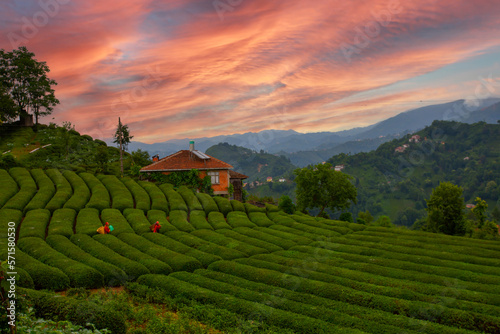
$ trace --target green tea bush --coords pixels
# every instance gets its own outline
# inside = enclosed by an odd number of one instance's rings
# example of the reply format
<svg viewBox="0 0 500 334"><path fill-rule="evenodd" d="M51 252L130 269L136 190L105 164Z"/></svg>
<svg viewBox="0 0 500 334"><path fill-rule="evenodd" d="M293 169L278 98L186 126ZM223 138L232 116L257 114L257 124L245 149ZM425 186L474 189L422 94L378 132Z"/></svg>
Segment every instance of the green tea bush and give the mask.
<svg viewBox="0 0 500 334"><path fill-rule="evenodd" d="M143 234L144 238L172 251L192 257L196 259L206 268L210 264L216 261L222 260L223 259L219 256L204 252L197 249L189 246L164 235L156 233Z"/></svg>
<svg viewBox="0 0 500 334"><path fill-rule="evenodd" d="M50 221L48 228L48 235L62 235L68 238L74 234L73 226L74 226L77 213L74 209L64 208L55 210Z"/></svg>
<svg viewBox="0 0 500 334"><path fill-rule="evenodd" d="M21 211L12 209L0 209L0 239L7 239L9 234L13 232L15 237L15 235L18 227L23 217L23 213ZM10 222L14 222L14 226L11 226ZM14 228L14 231L8 229L11 227Z"/></svg>
<svg viewBox="0 0 500 334"><path fill-rule="evenodd" d="M267 250L269 252L273 252L283 250L283 248L273 243L270 243L263 240L247 236L239 233L234 230L226 229L220 229L216 232L229 238L240 241L240 242Z"/></svg>
<svg viewBox="0 0 500 334"><path fill-rule="evenodd" d="M20 226L19 233L19 238L32 237L37 237L45 240L47 226L50 220L50 211L43 209L38 209L36 210L32 210L27 213L23 221Z"/></svg>
<svg viewBox="0 0 500 334"><path fill-rule="evenodd" d="M186 232L178 231L173 231L168 233L168 236L175 240L180 242L188 246L196 249L200 251L218 256L225 260L230 260L247 256L246 254L237 250L228 248L212 243Z"/></svg>
<svg viewBox="0 0 500 334"><path fill-rule="evenodd" d="M53 248L68 257L80 263L84 264L97 270L103 275L104 283L107 286L121 286L126 280L126 273L115 265L103 261L91 255L80 248L73 243L67 238L61 235L52 235L47 237L46 242Z"/></svg>
<svg viewBox="0 0 500 334"><path fill-rule="evenodd" d="M295 233L307 237L314 240L325 240L329 238L336 237L342 235L339 233L334 231L312 226L307 225L297 222L289 216L281 215L277 215L269 214L274 223L278 225L289 228L286 232ZM275 228L276 226L275 224L269 228Z"/></svg>
<svg viewBox="0 0 500 334"><path fill-rule="evenodd" d="M201 263L196 259L190 256L178 253L156 244L142 237L132 233L119 235L119 239L136 248L142 252L168 264L174 271L193 271L202 267Z"/></svg>
<svg viewBox="0 0 500 334"><path fill-rule="evenodd" d="M100 219L98 209L92 208L85 208L80 210L78 214L76 219L75 232L78 234L86 234L90 236L97 234L97 229L101 227L102 223Z"/></svg>
<svg viewBox="0 0 500 334"><path fill-rule="evenodd" d="M103 225L107 222L115 228L111 233L113 235L118 235L121 233L129 233L129 232L133 233L134 231L130 225L127 220L118 209L104 209L101 213L101 220Z"/></svg>
<svg viewBox="0 0 500 334"><path fill-rule="evenodd" d="M114 175L99 175L98 178L104 185L109 192L110 196L111 196L112 208L122 211L127 208L134 208L134 203L132 195L125 185Z"/></svg>
<svg viewBox="0 0 500 334"><path fill-rule="evenodd" d="M191 232L195 230L195 229L187 220L187 212L182 210L172 210L170 213L170 223L178 230L186 232Z"/></svg>
<svg viewBox="0 0 500 334"><path fill-rule="evenodd" d="M245 210L247 214L251 213L252 212L257 212L266 213L266 208L264 207L258 207L254 205L248 203L244 203Z"/></svg>
<svg viewBox="0 0 500 334"><path fill-rule="evenodd" d="M104 286L103 275L95 269L71 259L50 247L44 240L33 237L29 237L18 240L18 244L19 248L31 256L48 265L59 269L65 273L69 277L71 287L98 288Z"/></svg>
<svg viewBox="0 0 500 334"><path fill-rule="evenodd" d="M273 235L271 234L265 233L256 229L245 227L240 227L232 230L243 235L270 243L275 245L283 249L288 249L298 244L291 240Z"/></svg>
<svg viewBox="0 0 500 334"><path fill-rule="evenodd" d="M213 230L213 228L208 222L206 218L206 213L203 211L198 210L194 211L191 211L190 214L189 221L190 219L190 224L196 229L208 229Z"/></svg>
<svg viewBox="0 0 500 334"><path fill-rule="evenodd" d="M42 318L49 319L65 320L80 326L87 327L92 323L97 330L107 329L115 334L121 334L127 331L126 321L124 315L111 307L106 305L99 305L90 301L50 294L46 292L24 289L23 292L28 300L32 303L35 311L35 316Z"/></svg>
<svg viewBox="0 0 500 334"><path fill-rule="evenodd" d="M326 220L322 220L318 221L313 218L314 217L297 215L293 214L295 215L290 215L290 219L291 218L297 222L300 223L314 227L330 230L338 233L343 235L354 232L350 228L346 227L351 223L345 222L345 226L334 225L332 224L326 224L322 222Z"/></svg>
<svg viewBox="0 0 500 334"><path fill-rule="evenodd" d="M145 266L151 273L160 274L165 274L167 275L172 272L172 268L167 264L139 250L133 246L112 235L104 235L98 234L92 238L124 257L131 260L135 261ZM140 237L132 233L134 235L140 238ZM130 233L125 233L126 235Z"/></svg>
<svg viewBox="0 0 500 334"><path fill-rule="evenodd" d="M165 184L161 184L159 187L160 189L164 194L167 198L170 207L170 211L175 210L182 210L187 212L188 210L187 204L185 202L182 196L173 189L173 185L166 183Z"/></svg>
<svg viewBox="0 0 500 334"><path fill-rule="evenodd" d="M181 195L188 207L190 211L197 210L203 210L203 208L200 202L193 191L185 186L182 186L177 189L177 193Z"/></svg>
<svg viewBox="0 0 500 334"><path fill-rule="evenodd" d="M23 211L30 201L35 195L37 191L37 187L35 182L28 171L28 170L22 167L14 167L9 170L9 172L12 178L16 181L19 186L19 191L7 201L3 207L5 209L12 209L19 210Z"/></svg>
<svg viewBox="0 0 500 334"><path fill-rule="evenodd" d="M213 197L213 198L217 205L220 212L226 217L229 212L233 211L233 208L230 201L226 198L219 196L218 196Z"/></svg>
<svg viewBox="0 0 500 334"><path fill-rule="evenodd" d="M246 214L246 210L244 204L239 201L235 200L230 200L231 206L232 204L233 211L238 211L245 212Z"/></svg>
<svg viewBox="0 0 500 334"><path fill-rule="evenodd" d="M257 225L250 221L248 218L247 214L244 213L239 211L234 211L227 214L227 222L232 228L241 227L251 227L249 228L257 227Z"/></svg>
<svg viewBox="0 0 500 334"><path fill-rule="evenodd" d="M70 199L73 193L72 187L65 177L61 173L58 169L49 169L45 171L47 175L52 181L56 187L56 193L44 208L52 212L58 209L63 208L64 204Z"/></svg>
<svg viewBox="0 0 500 334"><path fill-rule="evenodd" d="M151 210L163 210L168 216L169 210L169 204L164 193L162 191L156 184L150 182L144 181L139 181L138 184L146 190L150 197L151 201Z"/></svg>
<svg viewBox="0 0 500 334"><path fill-rule="evenodd" d="M146 190L142 187L139 184L129 177L126 177L121 179L123 183L128 189L132 193L135 203L135 208L143 211L144 213L151 209L151 202L150 197Z"/></svg>
<svg viewBox="0 0 500 334"><path fill-rule="evenodd" d="M258 226L263 227L268 227L274 224L273 221L270 220L265 213L259 212L252 212L248 214L248 218L249 218L251 222Z"/></svg>
<svg viewBox="0 0 500 334"><path fill-rule="evenodd" d="M231 229L231 227L226 221L223 214L219 212L210 212L208 215L208 222L212 227L215 230L224 228Z"/></svg>
<svg viewBox="0 0 500 334"><path fill-rule="evenodd" d="M93 256L101 260L114 265L123 270L127 275L127 281L131 281L135 280L140 276L151 272L143 265L135 261L129 259L117 253L108 247L105 246L88 235L82 234L75 234L69 239L75 244L83 250Z"/></svg>
<svg viewBox="0 0 500 334"><path fill-rule="evenodd" d="M123 214L135 232L135 233L140 234L151 232L150 228L149 228L151 224L145 215L143 210L139 209L125 209Z"/></svg>
<svg viewBox="0 0 500 334"><path fill-rule="evenodd" d="M2 192L0 192L0 208L1 208L7 203L9 199L15 195L18 191L18 186L16 182L5 169L0 169L0 184L2 184Z"/></svg>
<svg viewBox="0 0 500 334"><path fill-rule="evenodd" d="M55 193L55 187L51 179L47 176L43 170L39 169L32 169L31 174L33 178L36 182L38 187L38 191L24 209L24 213L25 212L35 209L44 209Z"/></svg>
<svg viewBox="0 0 500 334"><path fill-rule="evenodd" d="M177 231L178 229L171 224L170 223L167 218L165 211L159 210L149 210L147 214L147 217L150 223L153 224L157 221L159 222L161 226L160 233L166 233L169 231Z"/></svg>
<svg viewBox="0 0 500 334"><path fill-rule="evenodd" d="M219 212L219 209L215 201L210 195L203 193L197 193L196 195L203 207L203 209L207 215L211 212Z"/></svg>
<svg viewBox="0 0 500 334"><path fill-rule="evenodd" d="M274 225L268 228L258 227L254 230L276 237L296 243L298 245L307 245L313 242L315 240L297 234L288 232L291 229L284 226ZM294 232L296 231L291 230Z"/></svg>
<svg viewBox="0 0 500 334"><path fill-rule="evenodd" d="M89 188L83 179L73 171L64 171L62 174L68 181L71 185L73 189L73 194L71 198L65 203L63 207L71 209L78 211L84 208L89 201L91 197L91 193Z"/></svg>
<svg viewBox="0 0 500 334"><path fill-rule="evenodd" d="M193 235L210 242L231 249L237 250L249 256L268 252L266 249L249 244L226 236L214 231L208 230L198 230L191 233Z"/></svg>
<svg viewBox="0 0 500 334"><path fill-rule="evenodd" d="M277 206L272 204L266 203L265 204L266 212L279 212L280 210L281 209Z"/></svg>
<svg viewBox="0 0 500 334"><path fill-rule="evenodd" d="M100 212L105 209L110 208L110 196L108 191L101 181L93 175L89 173L83 173L78 174L84 181L91 190L91 196L89 202L84 206L87 208L91 208L96 209Z"/></svg>

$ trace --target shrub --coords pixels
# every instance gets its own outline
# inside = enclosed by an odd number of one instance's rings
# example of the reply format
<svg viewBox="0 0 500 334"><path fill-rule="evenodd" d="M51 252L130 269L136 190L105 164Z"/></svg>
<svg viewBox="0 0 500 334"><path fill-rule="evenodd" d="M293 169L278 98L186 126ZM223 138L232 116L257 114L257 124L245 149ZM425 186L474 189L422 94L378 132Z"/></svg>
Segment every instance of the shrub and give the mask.
<svg viewBox="0 0 500 334"><path fill-rule="evenodd" d="M205 212L197 210L198 211L191 211L190 214L189 221L190 219L190 224L196 229L208 229L213 230L212 226L207 221Z"/></svg>
<svg viewBox="0 0 500 334"><path fill-rule="evenodd" d="M86 234L90 236L97 234L97 229L101 227L102 223L99 217L99 211L94 208L87 208L80 210L76 219L75 232L78 234Z"/></svg>
<svg viewBox="0 0 500 334"><path fill-rule="evenodd" d="M285 195L282 195L279 200L279 204L278 209L282 210L286 213L288 214L292 214L296 211L296 207L292 200L289 196ZM279 210L277 210L272 211L275 212Z"/></svg>
<svg viewBox="0 0 500 334"><path fill-rule="evenodd" d="M233 211L228 214L227 218L227 222L232 228L241 227L249 227L253 228L258 226L249 220L247 215L245 213L238 211Z"/></svg>
<svg viewBox="0 0 500 334"><path fill-rule="evenodd" d="M134 208L134 203L132 195L125 185L114 175L99 175L98 177L104 185L109 192L110 196L111 196L112 208L122 211L127 208Z"/></svg>
<svg viewBox="0 0 500 334"><path fill-rule="evenodd" d="M233 211L237 211L246 212L246 210L244 204L236 200L230 200L231 206L232 204Z"/></svg>
<svg viewBox="0 0 500 334"><path fill-rule="evenodd" d="M143 234L144 238L166 248L178 253L183 254L195 258L206 268L209 264L223 259L221 257L216 255L210 254L188 246L182 243L164 235L155 233Z"/></svg>
<svg viewBox="0 0 500 334"><path fill-rule="evenodd" d="M8 200L18 192L18 186L14 179L12 178L6 170L2 169L0 169L0 184L2 184L2 190L0 193L0 208L2 208L8 201Z"/></svg>
<svg viewBox="0 0 500 334"><path fill-rule="evenodd" d="M193 191L185 186L182 186L177 189L177 193L181 195L188 207L190 211L197 210L203 210L203 208L200 202Z"/></svg>
<svg viewBox="0 0 500 334"><path fill-rule="evenodd" d="M111 249L122 256L126 258L137 262L143 265L152 273L161 274L165 274L167 275L172 272L172 268L167 264L143 252L123 241L114 236L110 235L103 235L99 234L92 237L103 245Z"/></svg>
<svg viewBox="0 0 500 334"><path fill-rule="evenodd" d="M213 197L213 198L217 205L220 212L226 217L229 212L233 211L233 208L230 201L226 198L219 196L218 196Z"/></svg>
<svg viewBox="0 0 500 334"><path fill-rule="evenodd" d="M61 174L68 180L71 185L73 189L73 194L69 200L64 204L64 208L74 209L74 210L78 211L84 208L89 201L91 197L89 188L83 179L74 172L72 171L65 171Z"/></svg>
<svg viewBox="0 0 500 334"><path fill-rule="evenodd" d="M126 276L125 272L116 266L98 259L84 251L73 243L67 238L61 235L52 235L47 237L47 243L53 248L68 257L80 263L84 264L97 270L103 275L104 283L107 286L121 286L126 280Z"/></svg>
<svg viewBox="0 0 500 334"><path fill-rule="evenodd" d="M129 190L132 194L135 202L135 208L138 209L143 210L144 213L151 209L151 202L150 197L146 190L142 187L139 184L129 177L121 178L121 180L124 184Z"/></svg>
<svg viewBox="0 0 500 334"><path fill-rule="evenodd" d="M20 226L19 233L19 238L32 237L37 237L45 240L46 233L46 229L50 219L50 212L45 209L38 209L36 210L32 210L27 213L25 218Z"/></svg>
<svg viewBox="0 0 500 334"><path fill-rule="evenodd" d="M23 213L21 211L12 209L0 209L0 240L7 240L9 234L16 234L17 229L23 217ZM11 226L10 222L14 222L14 226ZM9 228L13 228L15 230L9 230Z"/></svg>
<svg viewBox="0 0 500 334"><path fill-rule="evenodd" d="M194 258L186 255L175 252L160 246L142 237L132 233L128 233L119 236L120 239L126 243L136 248L142 252L168 264L174 271L194 271L194 270L202 267L201 263Z"/></svg>
<svg viewBox="0 0 500 334"><path fill-rule="evenodd" d="M93 302L85 300L71 298L40 291L30 290L23 290L27 298L33 305L35 312L35 316L48 319L57 319L69 321L74 324L87 327L91 324L95 325L95 328L101 330L106 328L115 334L126 333L126 324L125 317L110 306L103 305L99 305Z"/></svg>
<svg viewBox="0 0 500 334"><path fill-rule="evenodd" d="M258 226L263 227L268 227L274 224L273 221L270 220L265 213L259 212L252 212L248 214L248 218L249 218L251 222Z"/></svg>
<svg viewBox="0 0 500 334"><path fill-rule="evenodd" d="M167 218L165 211L157 210L149 210L147 214L147 218L150 224L154 224L157 220L159 222L161 226L160 233L165 233L169 231L177 231L178 229L171 224L170 223Z"/></svg>
<svg viewBox="0 0 500 334"><path fill-rule="evenodd" d="M139 185L145 189L149 195L151 200L151 210L163 210L168 216L169 210L169 204L167 200L165 195L160 188L153 183L144 181L138 181Z"/></svg>
<svg viewBox="0 0 500 334"><path fill-rule="evenodd" d="M150 228L149 228L151 224L147 218L146 217L143 210L139 209L125 209L123 213L129 223L135 232L135 233L140 234L150 232Z"/></svg>
<svg viewBox="0 0 500 334"><path fill-rule="evenodd" d="M223 259L228 260L237 259L235 258L247 257L244 253L234 249L230 249L207 241L191 234L180 231L173 232L169 232L168 236L190 247L194 248L203 252L219 256Z"/></svg>
<svg viewBox="0 0 500 334"><path fill-rule="evenodd" d="M211 212L219 212L218 206L217 205L215 201L210 195L203 193L197 193L196 195L203 207L203 209L207 215Z"/></svg>
<svg viewBox="0 0 500 334"><path fill-rule="evenodd" d="M52 212L58 209L63 208L64 204L69 200L73 193L72 187L65 177L56 169L47 169L46 173L52 181L56 187L56 193L44 208Z"/></svg>
<svg viewBox="0 0 500 334"><path fill-rule="evenodd" d="M134 232L134 231L128 222L122 214L118 209L104 209L101 213L101 220L103 225L107 222L115 228L111 233L113 235L118 235L121 233Z"/></svg>
<svg viewBox="0 0 500 334"><path fill-rule="evenodd" d="M195 229L187 220L187 213L186 211L178 210L172 210L170 213L170 223L179 230L181 231L188 232L194 231Z"/></svg>
<svg viewBox="0 0 500 334"><path fill-rule="evenodd" d="M20 190L13 196L7 201L3 207L5 209L14 209L23 211L30 201L35 195L37 191L37 187L35 182L28 171L24 168L20 167L14 167L9 170L9 172L12 178L16 181L19 186Z"/></svg>
<svg viewBox="0 0 500 334"><path fill-rule="evenodd" d="M198 230L191 233L193 235L210 242L231 249L237 250L250 256L257 254L265 253L269 252L266 249L249 244L226 236L214 231L208 230Z"/></svg>
<svg viewBox="0 0 500 334"><path fill-rule="evenodd" d="M87 208L92 208L96 209L100 212L105 209L110 207L110 196L108 191L101 181L93 175L89 173L80 173L79 175L84 181L91 190L91 196L89 202L84 206Z"/></svg>
<svg viewBox="0 0 500 334"><path fill-rule="evenodd" d="M339 220L342 221L353 223L354 222L353 220L352 213L348 212L344 212L340 215Z"/></svg>
<svg viewBox="0 0 500 334"><path fill-rule="evenodd" d="M75 223L76 214L77 214L75 210L66 208L55 210L50 221L48 228L48 235L62 235L69 238L70 236L74 234L73 227Z"/></svg>
<svg viewBox="0 0 500 334"><path fill-rule="evenodd" d="M93 256L108 263L112 264L123 270L127 275L127 280L135 280L140 276L151 272L143 265L137 262L124 257L85 234L75 234L69 239L83 250Z"/></svg>
<svg viewBox="0 0 500 334"><path fill-rule="evenodd" d="M62 271L69 277L71 287L97 288L102 287L104 283L102 274L92 268L71 259L50 247L44 240L33 237L29 237L18 240L18 247L25 252L42 262L50 266L58 268Z"/></svg>
<svg viewBox="0 0 500 334"><path fill-rule="evenodd" d="M38 186L38 191L24 209L24 213L25 212L35 209L44 209L55 193L55 187L53 183L50 178L46 175L44 171L40 169L31 169L31 174Z"/></svg>
<svg viewBox="0 0 500 334"><path fill-rule="evenodd" d="M267 250L269 252L273 252L283 250L283 248L273 243L271 243L239 233L233 230L225 229L217 230L217 233L222 234L227 237L252 246Z"/></svg>
<svg viewBox="0 0 500 334"><path fill-rule="evenodd" d="M224 228L231 229L231 227L226 221L223 214L219 212L210 212L208 215L208 221L209 223L215 230Z"/></svg>
<svg viewBox="0 0 500 334"><path fill-rule="evenodd" d="M170 211L175 210L182 210L187 212L188 210L187 205L181 195L174 190L172 185L167 183L160 185L159 187L164 194L167 198L170 206Z"/></svg>
<svg viewBox="0 0 500 334"><path fill-rule="evenodd" d="M248 203L244 203L245 211L248 214L252 212L257 212L266 213L266 208L264 207L258 207L254 205Z"/></svg>

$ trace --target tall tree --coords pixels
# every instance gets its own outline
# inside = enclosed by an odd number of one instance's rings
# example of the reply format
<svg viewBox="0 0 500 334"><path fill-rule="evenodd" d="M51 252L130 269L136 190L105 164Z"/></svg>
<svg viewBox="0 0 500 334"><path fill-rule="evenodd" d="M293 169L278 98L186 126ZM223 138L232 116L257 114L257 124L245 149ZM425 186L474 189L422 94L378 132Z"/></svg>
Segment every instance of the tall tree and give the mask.
<svg viewBox="0 0 500 334"><path fill-rule="evenodd" d="M34 53L30 52L24 46L10 52L6 52L0 49L0 74L2 78L2 85L16 105L18 117L23 118L31 114L35 115L35 120L37 124L39 117L48 115L52 113L54 107L59 104L59 100L55 96L53 86L57 85L56 81L51 79L46 75L51 71L45 62L36 61Z"/></svg>
<svg viewBox="0 0 500 334"><path fill-rule="evenodd" d="M450 235L465 235L465 216L464 212L465 208L465 204L462 192L463 192L462 188L450 182L441 182L432 192L430 199L426 200L428 216L424 230L436 233L442 233Z"/></svg>
<svg viewBox="0 0 500 334"><path fill-rule="evenodd" d="M114 136L115 140L113 142L118 144L120 152L120 166L121 174L122 178L124 176L123 163L123 149L127 150L128 145L133 137L134 136L130 136L128 125L124 125L121 123L121 119L119 117L119 121L117 129Z"/></svg>
<svg viewBox="0 0 500 334"><path fill-rule="evenodd" d="M300 209L315 208L321 209L317 216L321 216L326 208L330 208L332 211L348 209L352 202L356 204L357 190L351 182L352 177L344 173L338 171L334 171L331 164L328 163L324 164L319 164L313 167L307 167L293 171L298 176L294 179L297 184L296 196L297 198L297 204Z"/></svg>

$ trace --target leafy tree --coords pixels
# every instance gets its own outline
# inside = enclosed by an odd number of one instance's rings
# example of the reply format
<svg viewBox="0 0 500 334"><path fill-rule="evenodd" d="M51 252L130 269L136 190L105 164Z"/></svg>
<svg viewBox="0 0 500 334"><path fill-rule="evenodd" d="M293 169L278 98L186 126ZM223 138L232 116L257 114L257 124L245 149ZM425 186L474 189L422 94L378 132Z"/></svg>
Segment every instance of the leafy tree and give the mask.
<svg viewBox="0 0 500 334"><path fill-rule="evenodd" d="M474 208L471 210L477 219L479 228L482 228L485 222L487 217L486 212L488 206L485 200L483 200L479 197L478 196L475 200L476 203Z"/></svg>
<svg viewBox="0 0 500 334"><path fill-rule="evenodd" d="M121 123L121 119L119 117L119 121L117 129L115 133L114 138L115 138L114 143L116 143L119 145L120 155L120 166L121 176L123 177L124 172L123 169L123 150L127 150L128 145L133 137L132 135L131 137L129 130L128 125L124 125Z"/></svg>
<svg viewBox="0 0 500 334"><path fill-rule="evenodd" d="M332 211L348 209L351 203L356 203L357 191L353 184L350 181L352 177L344 173L335 171L331 169L332 165L328 163L295 170L296 177L295 181L297 185L296 196L298 205L301 209L316 208L320 209L318 216L321 216L326 208L330 208Z"/></svg>
<svg viewBox="0 0 500 334"><path fill-rule="evenodd" d="M104 173L107 172L108 168L109 156L108 148L105 146L99 145L95 151L94 155L94 159L99 168L99 171Z"/></svg>
<svg viewBox="0 0 500 334"><path fill-rule="evenodd" d="M430 199L426 200L428 216L426 224L424 228L425 230L436 233L442 233L450 235L465 235L465 217L464 213L465 205L462 193L463 192L462 188L450 182L443 182L433 190Z"/></svg>
<svg viewBox="0 0 500 334"><path fill-rule="evenodd" d="M12 99L7 90L2 84L0 87L0 125L4 122L13 120L17 115L17 107L15 103Z"/></svg>
<svg viewBox="0 0 500 334"><path fill-rule="evenodd" d="M38 61L34 58L36 55L23 46L11 52L6 52L0 49L0 74L2 85L16 106L14 110L10 109L10 113L15 112L21 119L32 113L35 117L35 121L38 125L38 118L42 116L50 115L59 101L55 96L53 86L57 85L56 81L48 78L47 74L50 70L46 63ZM7 100L2 102L11 105Z"/></svg>
<svg viewBox="0 0 500 334"><path fill-rule="evenodd" d="M296 207L292 200L289 196L285 195L284 195L280 197L278 207L286 213L291 214L295 213Z"/></svg>
<svg viewBox="0 0 500 334"><path fill-rule="evenodd" d="M150 164L151 164L151 159L149 153L140 149L136 149L138 150L132 152L131 155L133 161L135 165L142 167L146 166Z"/></svg>
<svg viewBox="0 0 500 334"><path fill-rule="evenodd" d="M368 210L364 211L366 212L359 212L358 216L358 220L361 219L367 224L369 224L373 221L374 217L372 216Z"/></svg>
<svg viewBox="0 0 500 334"><path fill-rule="evenodd" d="M384 227L391 227L393 226L389 217L385 215L381 215L373 224L374 225Z"/></svg>
<svg viewBox="0 0 500 334"><path fill-rule="evenodd" d="M496 206L493 208L492 215L493 218L497 223L500 222L500 210L498 206Z"/></svg>
<svg viewBox="0 0 500 334"><path fill-rule="evenodd" d="M353 218L351 212L344 212L340 215L339 220L342 221L353 223Z"/></svg>

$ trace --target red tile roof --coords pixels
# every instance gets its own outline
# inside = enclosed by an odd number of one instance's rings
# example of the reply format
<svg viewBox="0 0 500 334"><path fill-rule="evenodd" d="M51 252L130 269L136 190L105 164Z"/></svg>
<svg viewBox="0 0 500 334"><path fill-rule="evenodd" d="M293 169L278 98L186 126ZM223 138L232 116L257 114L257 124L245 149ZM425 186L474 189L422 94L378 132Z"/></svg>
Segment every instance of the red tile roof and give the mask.
<svg viewBox="0 0 500 334"><path fill-rule="evenodd" d="M245 175L231 170L230 169L229 174L231 179L246 179L249 177Z"/></svg>
<svg viewBox="0 0 500 334"><path fill-rule="evenodd" d="M230 169L234 167L231 165L213 157L207 155L210 159L201 159L189 150L182 150L163 158L156 162L144 167L140 170L141 172L170 171L178 171L196 169L200 170L223 169Z"/></svg>

